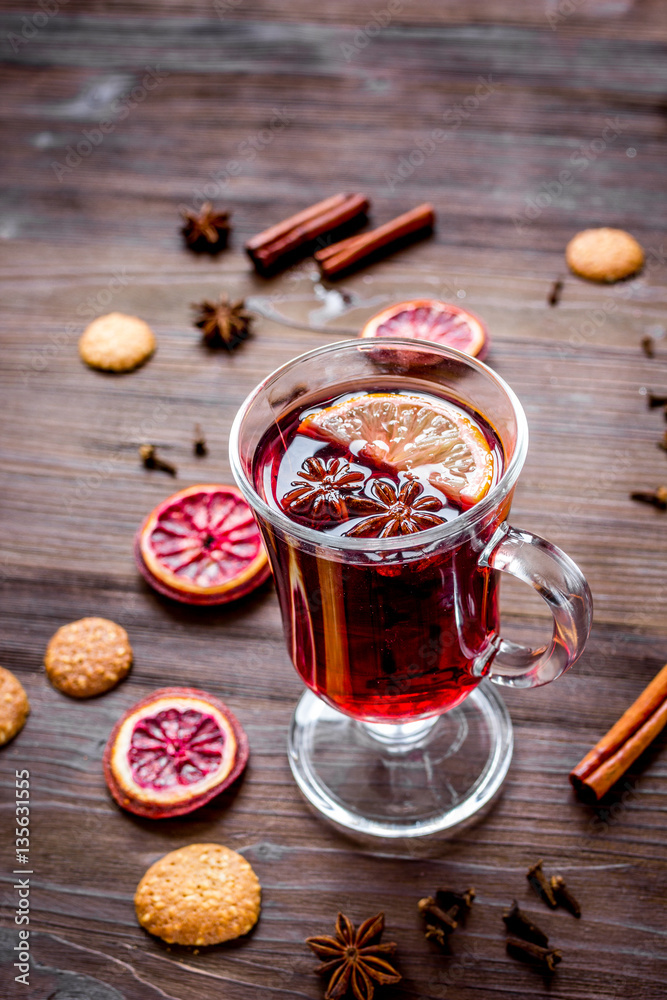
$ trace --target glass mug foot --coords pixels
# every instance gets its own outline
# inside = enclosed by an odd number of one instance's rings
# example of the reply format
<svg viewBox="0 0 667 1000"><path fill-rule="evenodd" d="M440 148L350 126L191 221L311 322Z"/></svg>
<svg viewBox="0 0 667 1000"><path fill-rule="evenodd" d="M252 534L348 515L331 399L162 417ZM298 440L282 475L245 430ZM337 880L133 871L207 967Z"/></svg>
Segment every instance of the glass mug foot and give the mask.
<svg viewBox="0 0 667 1000"><path fill-rule="evenodd" d="M513 747L512 723L504 702L490 683L483 681L458 707L433 720L404 727L366 725L338 712L306 690L294 713L289 734L289 760L294 777L304 797L332 823L356 833L385 838L419 837L454 829L470 820L492 800L501 786L510 765ZM391 730L410 729L391 739Z"/></svg>

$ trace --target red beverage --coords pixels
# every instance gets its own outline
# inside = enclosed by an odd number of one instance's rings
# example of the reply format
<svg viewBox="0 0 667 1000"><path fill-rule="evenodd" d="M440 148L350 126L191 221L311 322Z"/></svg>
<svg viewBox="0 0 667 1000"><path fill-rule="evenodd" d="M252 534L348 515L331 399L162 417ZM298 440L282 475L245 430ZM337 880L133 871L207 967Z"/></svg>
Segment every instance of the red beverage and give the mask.
<svg viewBox="0 0 667 1000"><path fill-rule="evenodd" d="M365 392L339 393L283 415L265 434L256 451L253 472L254 487L262 499L296 524L322 533L322 546L299 543L269 524L260 523L273 567L291 656L307 687L340 711L365 721L396 722L439 714L459 704L479 682L490 660L499 622L496 572L478 565L480 553L508 512L509 502L492 512L482 525L453 541L451 532L442 538L443 526L474 506L501 477L505 462L499 437L483 416L446 397L411 389L403 391L370 388ZM381 551L371 539L405 537L405 550ZM359 540L352 550L334 550L326 544L332 534Z"/></svg>

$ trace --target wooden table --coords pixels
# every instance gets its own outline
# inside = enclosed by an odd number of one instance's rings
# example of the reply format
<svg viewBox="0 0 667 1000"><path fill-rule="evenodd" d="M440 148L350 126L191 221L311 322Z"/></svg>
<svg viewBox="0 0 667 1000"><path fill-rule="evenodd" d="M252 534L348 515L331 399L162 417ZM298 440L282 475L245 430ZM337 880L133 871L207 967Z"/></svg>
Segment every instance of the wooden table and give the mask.
<svg viewBox="0 0 667 1000"><path fill-rule="evenodd" d="M658 740L603 808L594 810L573 799L566 773L629 704L667 658L666 514L630 501L627 494L666 482L662 413L648 410L641 387L667 388L667 340L646 358L639 341L666 331L664 3L399 1L393 5L264 0L89 2L73 0L56 13L3 2L3 173L8 182L1 215L3 300L0 662L25 683L33 709L24 731L2 751L2 998L125 1000L323 996L304 937L329 931L339 908L358 920L382 909L399 948L403 982L382 997L654 999L665 995L667 772L664 740ZM513 510L513 523L546 535L574 557L590 581L597 609L587 653L569 675L541 691L506 693L516 730L516 751L503 794L484 821L451 839L367 847L333 832L306 808L291 778L285 751L287 726L301 687L284 648L276 596L269 586L229 607L200 611L159 598L137 575L132 554L132 535L148 510L175 488L201 481L231 481L226 444L234 412L260 377L300 352L356 333L362 321L389 301L425 295L452 298L482 315L493 333L490 363L516 390L528 413L532 444ZM126 708L159 685L198 685L227 699L249 732L252 760L239 787L188 818L158 822L136 819L113 806L102 778L100 755L113 723ZM267 283L253 276L241 249L245 239L270 223L337 190L366 191L377 223L428 199L439 216L436 236L325 290L308 264ZM262 920L249 939L203 951L166 946L137 927L131 898L147 866L174 846L216 840L245 853L264 886ZM42 669L43 649L57 626L85 615L104 615L127 627L136 656L131 675L116 691L89 702L74 702L51 688ZM152 325L160 343L155 359L136 373L114 378L82 365L75 344L88 318L112 310L138 314ZM563 247L574 232L595 224L628 228L649 252L642 276L610 288L586 284L565 272ZM31 991L14 982L14 771L28 768L31 782ZM222 292L246 297L257 314L254 338L229 355L207 353L192 327L189 304ZM501 911L514 897L548 927L566 957L551 982L505 955ZM415 903L438 886L473 883L479 896L449 958L431 949L422 938ZM179 237L179 210L203 193L233 211L232 249L214 260L188 254ZM524 870L539 856L566 875L582 900L583 918L548 913L528 888ZM549 626L533 595L518 585L503 589L507 633L535 645ZM139 466L137 447L151 440L179 467L176 482ZM191 453L194 423L205 429L211 454L200 460ZM546 304L552 283L565 280L560 304ZM448 133L431 152L426 139L436 127Z"/></svg>

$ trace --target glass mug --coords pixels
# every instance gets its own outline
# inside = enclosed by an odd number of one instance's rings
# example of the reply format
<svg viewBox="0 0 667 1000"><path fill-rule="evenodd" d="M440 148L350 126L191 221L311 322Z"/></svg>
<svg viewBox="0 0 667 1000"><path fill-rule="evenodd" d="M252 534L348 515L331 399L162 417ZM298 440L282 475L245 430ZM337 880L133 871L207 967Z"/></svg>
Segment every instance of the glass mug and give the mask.
<svg viewBox="0 0 667 1000"><path fill-rule="evenodd" d="M238 485L256 515L272 564L288 649L297 670L308 688L297 706L290 730L289 751L293 775L306 798L331 821L350 830L385 837L418 836L459 825L488 803L501 786L513 753L511 721L502 700L485 678L501 686L532 687L552 681L572 665L582 653L592 621L592 597L581 571L561 550L533 534L507 524L514 487L526 456L529 435L523 409L510 387L486 365L453 349L409 340L384 338L331 344L297 358L267 377L251 394L238 412L230 437L231 466ZM283 446L279 429L303 411L338 395L406 391L424 393L445 399L485 420L504 459L501 474L484 498L452 520L411 534L382 539L327 534L293 521L267 498L260 459ZM536 651L502 639L499 618L499 570L534 586L554 616L550 644Z"/></svg>

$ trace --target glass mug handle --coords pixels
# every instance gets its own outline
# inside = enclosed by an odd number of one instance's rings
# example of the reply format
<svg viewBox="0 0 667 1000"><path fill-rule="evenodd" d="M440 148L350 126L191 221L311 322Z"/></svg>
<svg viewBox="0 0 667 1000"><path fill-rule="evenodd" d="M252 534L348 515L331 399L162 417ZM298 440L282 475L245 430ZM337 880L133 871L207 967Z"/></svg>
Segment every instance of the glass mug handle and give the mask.
<svg viewBox="0 0 667 1000"><path fill-rule="evenodd" d="M534 650L497 636L494 643L496 649L490 672L490 679L500 685L522 688L536 687L553 681L576 662L583 650L591 628L593 611L592 596L586 580L577 566L561 549L529 531L516 529L504 523L497 530L480 557L479 565L508 573L532 586L549 606L554 620L553 635L550 645Z"/></svg>

